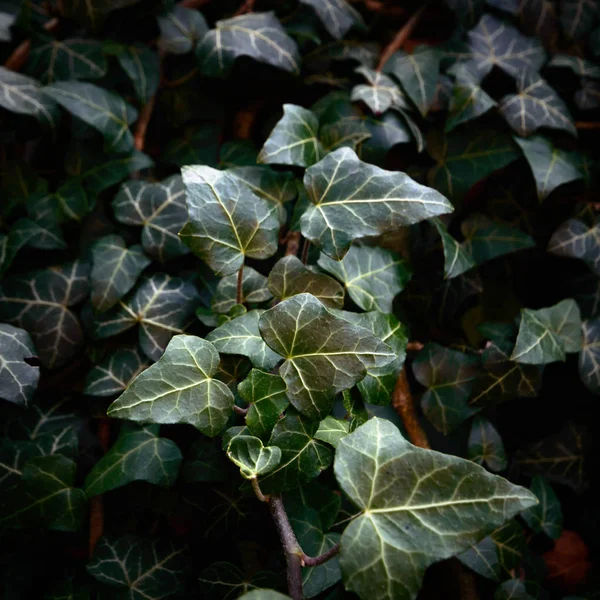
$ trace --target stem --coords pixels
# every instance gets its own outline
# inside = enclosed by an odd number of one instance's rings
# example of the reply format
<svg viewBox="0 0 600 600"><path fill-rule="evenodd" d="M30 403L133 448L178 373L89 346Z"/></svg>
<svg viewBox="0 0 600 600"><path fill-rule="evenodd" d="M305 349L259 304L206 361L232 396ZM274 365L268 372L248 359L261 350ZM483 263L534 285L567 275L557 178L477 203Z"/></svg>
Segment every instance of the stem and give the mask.
<svg viewBox="0 0 600 600"><path fill-rule="evenodd" d="M5 62L4 67L14 71L19 71L29 56L31 48L31 40L27 39L17 46ZM53 31L58 27L59 21L56 17L43 24L43 28L47 31Z"/></svg>
<svg viewBox="0 0 600 600"><path fill-rule="evenodd" d="M302 576L301 572L303 553L292 529L283 504L282 498L279 495L269 496L268 503L269 508L281 540L286 559L287 567L287 578L289 595L294 600L303 600Z"/></svg>
<svg viewBox="0 0 600 600"><path fill-rule="evenodd" d="M404 366L398 378L392 394L392 405L396 411L401 417L409 438L414 445L423 448L429 449L431 448L426 435L420 424L415 410L413 398L411 393L406 374L406 367Z"/></svg>
<svg viewBox="0 0 600 600"><path fill-rule="evenodd" d="M233 16L238 16L253 11L254 5L256 0L245 0L245 1L240 7L234 14Z"/></svg>
<svg viewBox="0 0 600 600"><path fill-rule="evenodd" d="M310 567L314 567L323 564L338 554L340 550L340 544L339 542L333 546L328 551L323 554L316 557L310 557L306 555L303 555L302 560L303 566Z"/></svg>
<svg viewBox="0 0 600 600"><path fill-rule="evenodd" d="M94 549L99 538L103 535L104 529L104 516L103 495L98 495L90 498L89 553L92 556ZM104 455L108 451L110 443L110 420L105 417L101 417L98 422L97 436Z"/></svg>
<svg viewBox="0 0 600 600"><path fill-rule="evenodd" d="M303 264L306 265L308 261L308 255L310 247L310 242L307 238L306 240L305 238L302 251L302 255L301 259Z"/></svg>
<svg viewBox="0 0 600 600"><path fill-rule="evenodd" d="M269 497L264 495L261 490L258 481L256 477L255 477L250 480L254 492L259 501L264 502L268 502L269 498Z"/></svg>
<svg viewBox="0 0 600 600"><path fill-rule="evenodd" d="M237 280L236 293L236 304L243 304L243 273L244 267L243 262L238 272Z"/></svg>
<svg viewBox="0 0 600 600"><path fill-rule="evenodd" d="M184 84L194 78L199 71L199 67L193 67L189 72L175 80L164 80L163 85L166 88L174 88Z"/></svg>
<svg viewBox="0 0 600 600"><path fill-rule="evenodd" d="M592 122L585 122L579 121L581 122L576 122L575 125L578 130L593 130L600 129L600 121Z"/></svg>
<svg viewBox="0 0 600 600"><path fill-rule="evenodd" d="M289 255L297 256L298 251L300 246L300 242L301 236L300 232L288 232L285 252L285 256L291 256Z"/></svg>
<svg viewBox="0 0 600 600"><path fill-rule="evenodd" d="M233 410L238 414L243 415L245 416L248 412L248 408L244 408L240 407L239 406L234 404Z"/></svg>
<svg viewBox="0 0 600 600"><path fill-rule="evenodd" d="M406 350L410 352L410 351L417 352L421 351L424 347L424 344L418 341L407 342Z"/></svg>

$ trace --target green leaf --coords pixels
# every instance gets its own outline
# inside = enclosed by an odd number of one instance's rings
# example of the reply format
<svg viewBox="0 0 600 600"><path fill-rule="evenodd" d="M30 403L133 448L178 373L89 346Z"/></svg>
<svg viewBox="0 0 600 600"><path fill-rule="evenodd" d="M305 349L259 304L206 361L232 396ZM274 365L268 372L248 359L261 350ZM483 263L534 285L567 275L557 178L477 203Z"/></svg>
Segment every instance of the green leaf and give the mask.
<svg viewBox="0 0 600 600"><path fill-rule="evenodd" d="M38 229L35 224L28 219L20 219L12 225L10 232L6 235L0 233L0 282L4 275L9 268L20 249L28 245L37 233Z"/></svg>
<svg viewBox="0 0 600 600"><path fill-rule="evenodd" d="M600 105L600 82L583 79L581 83L581 89L576 92L574 98L575 103L578 109L583 111L597 109Z"/></svg>
<svg viewBox="0 0 600 600"><path fill-rule="evenodd" d="M596 2L588 0L562 0L561 7L560 19L563 30L569 38L577 40L589 33L597 21L597 6Z"/></svg>
<svg viewBox="0 0 600 600"><path fill-rule="evenodd" d="M65 17L76 21L89 30L96 31L102 26L110 13L119 9L136 4L140 0L86 0L84 3L79 0L65 0L64 4L62 9Z"/></svg>
<svg viewBox="0 0 600 600"><path fill-rule="evenodd" d="M479 0L444 0L445 4L454 12L454 17L462 27L472 27L480 18L486 3ZM493 0L486 4L494 5Z"/></svg>
<svg viewBox="0 0 600 600"><path fill-rule="evenodd" d="M209 265L217 275L224 276L237 272L242 265L246 256L259 259L269 258L277 251L279 224L275 208L266 200L255 195L238 178L225 172L207 167L183 167L183 180L187 191L188 221L180 233L180 237L191 250Z"/></svg>
<svg viewBox="0 0 600 600"><path fill-rule="evenodd" d="M515 141L521 148L534 176L539 200L543 200L555 189L563 184L583 178L578 166L578 157L576 153L563 150L555 147L550 140L540 135L535 135L527 139L515 137Z"/></svg>
<svg viewBox="0 0 600 600"><path fill-rule="evenodd" d="M552 488L541 475L537 475L532 479L531 490L537 497L539 501L538 505L531 507L524 511L521 515L524 520L531 529L535 532L543 532L549 537L556 540L561 536L563 525L563 516L561 504Z"/></svg>
<svg viewBox="0 0 600 600"><path fill-rule="evenodd" d="M577 131L567 106L559 96L539 74L525 69L518 75L517 84L518 93L504 96L500 102L499 110L511 128L522 136L529 136L541 127L563 130L577 136Z"/></svg>
<svg viewBox="0 0 600 600"><path fill-rule="evenodd" d="M223 561L219 561L212 564L201 571L198 578L201 588L202 597L211 598L217 598L220 600L234 600L244 596L239 595L252 590L256 590L262 585L267 585L277 578L274 574L266 571L254 573L251 577L244 575L243 571L233 564ZM282 597L287 599L287 596L279 595ZM257 590L261 592L264 590Z"/></svg>
<svg viewBox="0 0 600 600"><path fill-rule="evenodd" d="M86 378L85 383L84 393L92 396L107 397L115 396L125 391L133 379L150 365L148 359L137 348L124 348L118 350L103 360L97 365L91 369Z"/></svg>
<svg viewBox="0 0 600 600"><path fill-rule="evenodd" d="M121 300L114 308L104 313L96 314L91 328L95 337L101 339L114 336L139 324L138 336L141 349L153 362L159 359L173 336L182 332L194 314L199 301L198 293L193 283L161 273L157 273L147 278L142 278L134 290L125 300Z"/></svg>
<svg viewBox="0 0 600 600"><path fill-rule="evenodd" d="M596 394L600 394L600 319L596 318L597 319L587 320L582 323L583 341L578 363L580 379L589 390Z"/></svg>
<svg viewBox="0 0 600 600"><path fill-rule="evenodd" d="M165 438L158 437L158 427L154 426L141 427L127 424L123 426L116 442L94 467L87 476L84 485L84 491L89 498L123 486L134 481L146 481L162 487L171 487L177 478L182 458L181 453L175 442Z"/></svg>
<svg viewBox="0 0 600 600"><path fill-rule="evenodd" d="M30 216L39 223L40 222L56 224L71 220L81 222L82 218L87 214L90 208L86 192L82 185L77 180L68 180L63 184L53 194L46 194L41 197L38 194L30 195L27 201L27 210Z"/></svg>
<svg viewBox="0 0 600 600"><path fill-rule="evenodd" d="M478 464L487 467L490 471L497 472L505 470L508 464L502 439L491 422L480 416L478 416L473 420L468 442L468 458Z"/></svg>
<svg viewBox="0 0 600 600"><path fill-rule="evenodd" d="M25 465L20 483L15 492L4 498L3 504L0 508L0 525L21 529L34 527L60 531L76 531L82 526L85 515L86 499L83 491L74 487L77 464L63 455L41 456L30 459Z"/></svg>
<svg viewBox="0 0 600 600"><path fill-rule="evenodd" d="M395 52L385 65L385 71L394 75L417 108L422 116L426 116L435 100L441 55L440 51L432 46L420 45L410 54L401 51Z"/></svg>
<svg viewBox="0 0 600 600"><path fill-rule="evenodd" d="M600 253L599 249L600 229L600 223L595 223L591 226L583 220L576 218L572 218L561 224L557 230L553 233L548 245L548 252L561 256L582 259L595 273L600 274Z"/></svg>
<svg viewBox="0 0 600 600"><path fill-rule="evenodd" d="M389 421L373 418L342 440L336 452L335 475L342 489L362 512L342 533L340 561L345 587L367 600L402 600L416 597L426 568L432 563L459 553L514 515L536 503L537 499L528 491L486 471L469 461L412 446ZM381 585L374 589L373 581L379 581Z"/></svg>
<svg viewBox="0 0 600 600"><path fill-rule="evenodd" d="M494 595L494 600L534 600L534 596L531 596L527 591L526 585L521 579L510 579L499 585Z"/></svg>
<svg viewBox="0 0 600 600"><path fill-rule="evenodd" d="M133 149L134 139L128 126L137 119L138 113L119 96L93 84L73 81L58 82L43 88L43 92L47 97L52 99L72 114L100 132L112 150L116 152L128 152Z"/></svg>
<svg viewBox="0 0 600 600"><path fill-rule="evenodd" d="M90 277L91 291L91 301L95 308L102 312L112 308L135 284L142 271L152 262L143 252L141 246L132 246L128 249L122 237L113 234L104 237L93 244L92 251L92 268Z"/></svg>
<svg viewBox="0 0 600 600"><path fill-rule="evenodd" d="M325 155L325 151L318 138L319 128L319 120L312 111L292 104L283 104L283 117L277 122L258 155L257 162L271 164L293 165L303 167L308 167L318 162Z"/></svg>
<svg viewBox="0 0 600 600"><path fill-rule="evenodd" d="M249 592L247 592L242 596L240 596L238 600L290 600L290 597L274 590L270 589L256 589Z"/></svg>
<svg viewBox="0 0 600 600"><path fill-rule="evenodd" d="M172 139L166 146L162 155L162 160L167 163L175 165L179 167L190 164L201 164L209 166L217 166L218 160L219 139L221 132L219 125L215 123L207 123L200 125L192 125L185 128L182 136Z"/></svg>
<svg viewBox="0 0 600 600"><path fill-rule="evenodd" d="M361 28L365 27L362 17L346 0L300 0L300 3L311 6L319 18L330 35L338 40L344 37L347 32L354 26Z"/></svg>
<svg viewBox="0 0 600 600"><path fill-rule="evenodd" d="M444 257L444 278L449 279L462 275L465 272L476 266L476 263L465 249L448 231L444 223L439 218L435 218L430 221L437 230L441 238L442 242Z"/></svg>
<svg viewBox="0 0 600 600"><path fill-rule="evenodd" d="M379 235L454 210L448 200L437 192L417 183L404 173L387 171L361 161L350 148L342 148L326 156L323 160L306 170L304 184L312 204L301 217L301 230L303 235L333 259L340 260L345 256L353 241L360 238Z"/></svg>
<svg viewBox="0 0 600 600"><path fill-rule="evenodd" d="M55 101L44 94L44 90L38 81L30 77L15 72L0 66L0 107L19 114L30 115L37 119L42 126L53 131L57 128L60 112Z"/></svg>
<svg viewBox="0 0 600 600"><path fill-rule="evenodd" d="M286 394L286 384L280 376L266 373L258 369L252 369L247 378L240 383L237 390L240 397L250 405L246 418L246 424L251 434L264 440L268 439L273 429L282 414L289 404Z"/></svg>
<svg viewBox="0 0 600 600"><path fill-rule="evenodd" d="M187 219L187 212L185 200L185 191L181 176L172 176L159 183L152 183L137 181L130 181L123 184L114 199L112 204L115 216L118 221L126 225L143 226L142 237L142 246L148 254L162 262L185 254L189 251L179 238L178 233L185 224Z"/></svg>
<svg viewBox="0 0 600 600"><path fill-rule="evenodd" d="M221 432L225 426L233 408L233 396L228 387L214 378L219 362L218 352L210 342L194 336L177 335L170 341L164 354L156 363L138 375L128 388L108 409L109 416L141 422L150 422L159 424L188 423L196 427L205 435L212 437Z"/></svg>
<svg viewBox="0 0 600 600"><path fill-rule="evenodd" d="M267 278L250 267L245 266L242 275L242 296L241 301L245 304L252 304L265 302L269 300L273 297L267 286ZM237 283L238 275L234 273L220 280L213 296L211 305L214 312L221 314L228 313L237 303Z"/></svg>
<svg viewBox="0 0 600 600"><path fill-rule="evenodd" d="M365 311L378 310L385 313L392 312L392 306L395 296L402 291L410 279L412 274L406 262L397 253L379 247L357 246L352 246L342 260L333 260L321 252L318 262L319 266L339 279L343 284L349 295L356 304Z"/></svg>
<svg viewBox="0 0 600 600"><path fill-rule="evenodd" d="M147 45L137 43L137 44L126 46L122 46L116 54L117 60L132 82L137 97L143 105L148 103L155 93L158 88L160 80L160 68L159 59L157 55L149 49Z"/></svg>
<svg viewBox="0 0 600 600"><path fill-rule="evenodd" d="M205 19L201 12L194 10L175 4L170 12L162 16L158 16L158 23L160 30L159 47L167 53L174 54L185 54L191 51L199 40L203 38L209 29Z"/></svg>
<svg viewBox="0 0 600 600"><path fill-rule="evenodd" d="M82 38L74 38L62 40L57 40L48 36L42 36L32 46L28 62L28 71L37 77L43 84L50 84L56 81L76 79L97 79L105 76L108 66L101 42Z"/></svg>
<svg viewBox="0 0 600 600"><path fill-rule="evenodd" d="M88 573L98 581L111 587L109 594L112 598L121 591L126 592L126 600L159 600L183 591L188 569L186 553L187 549L183 546L160 540L151 540L132 535L126 535L119 538L104 536L97 543L90 561L87 566Z"/></svg>
<svg viewBox="0 0 600 600"><path fill-rule="evenodd" d="M280 448L276 446L269 446L265 447L260 439L256 437L245 435L241 435L232 439L228 446L227 455L233 463L238 466L243 477L247 479L254 479L260 475L264 475L274 470L281 461L282 453Z"/></svg>
<svg viewBox="0 0 600 600"><path fill-rule="evenodd" d="M278 261L269 274L268 285L272 294L281 300L285 300L297 294L309 293L317 298L328 308L342 308L344 300L344 291L338 282L325 274L316 272L305 265L296 256L285 256Z"/></svg>
<svg viewBox="0 0 600 600"><path fill-rule="evenodd" d="M467 402L472 392L475 378L478 372L479 358L436 344L428 343L415 359L412 365L413 372L417 380L428 389L421 398L421 406L424 414L437 430L447 435L476 412Z"/></svg>
<svg viewBox="0 0 600 600"><path fill-rule="evenodd" d="M181 473L184 480L189 483L194 482L224 482L228 480L230 476L229 464L225 455L221 448L220 440L215 440L203 437L201 437L193 443L183 464Z"/></svg>
<svg viewBox="0 0 600 600"><path fill-rule="evenodd" d="M18 227L18 235L16 235L17 245L24 240L27 246L46 250L64 250L67 246L57 221L47 214L43 214L35 221L28 219L21 219L14 225ZM39 200L44 200L44 197Z"/></svg>
<svg viewBox="0 0 600 600"><path fill-rule="evenodd" d="M260 488L264 494L270 494L292 489L315 478L330 465L333 458L333 452L328 445L315 438L320 423L308 419L288 409L284 418L277 423L267 445L280 447L282 455L281 461L277 467L259 480Z"/></svg>
<svg viewBox="0 0 600 600"><path fill-rule="evenodd" d="M286 34L285 30L273 12L264 12L260 13L249 13L228 19L217 21L215 29L209 31L198 46L196 53L204 75L210 77L228 76L236 58L243 56L248 56L259 62L265 63L295 74L299 72L300 57L296 43Z"/></svg>
<svg viewBox="0 0 600 600"><path fill-rule="evenodd" d="M378 71L364 66L355 68L355 72L363 76L367 83L357 85L352 89L351 98L353 102L361 101L365 103L372 112L376 115L380 115L384 113L394 105L398 105L405 109L407 107L404 101L402 92L390 77Z"/></svg>
<svg viewBox="0 0 600 600"><path fill-rule="evenodd" d="M0 318L25 329L32 337L39 357L43 365L49 368L58 368L68 363L83 347L83 333L77 316L70 308L83 300L88 294L88 276L89 268L85 263L75 262L6 279L0 287Z"/></svg>
<svg viewBox="0 0 600 600"><path fill-rule="evenodd" d="M350 433L350 422L340 419L335 418L330 415L320 422L319 427L314 437L329 444L335 448L337 448L341 439Z"/></svg>
<svg viewBox="0 0 600 600"><path fill-rule="evenodd" d="M592 62L579 57L566 54L557 54L547 63L547 68L565 68L570 70L578 76L598 79L600 78L600 67Z"/></svg>
<svg viewBox="0 0 600 600"><path fill-rule="evenodd" d="M29 335L25 330L6 324L0 323L0 398L25 406L30 402L37 387L40 375L39 368L30 364L25 360L36 357L37 353Z"/></svg>
<svg viewBox="0 0 600 600"><path fill-rule="evenodd" d="M537 310L522 309L520 326L516 344L510 359L517 362L529 364L545 364L557 361L565 361L566 353L577 352L582 348L581 329L581 318L578 304L572 299L566 299L553 306Z"/></svg>
<svg viewBox="0 0 600 600"><path fill-rule="evenodd" d="M368 367L382 367L397 358L392 349L364 328L353 325L331 314L319 300L309 294L300 294L282 302L262 314L259 323L260 332L265 342L286 360L279 368L279 373L287 384L287 396L296 409L311 418L324 418L331 410L335 394L351 387L365 377Z"/></svg>
<svg viewBox="0 0 600 600"><path fill-rule="evenodd" d="M266 311L260 310L251 310L245 314L231 320L216 328L207 335L206 339L213 344L220 353L242 355L248 357L254 366L267 371L272 369L280 362L281 357L268 347L261 337L259 330L259 320Z"/></svg>

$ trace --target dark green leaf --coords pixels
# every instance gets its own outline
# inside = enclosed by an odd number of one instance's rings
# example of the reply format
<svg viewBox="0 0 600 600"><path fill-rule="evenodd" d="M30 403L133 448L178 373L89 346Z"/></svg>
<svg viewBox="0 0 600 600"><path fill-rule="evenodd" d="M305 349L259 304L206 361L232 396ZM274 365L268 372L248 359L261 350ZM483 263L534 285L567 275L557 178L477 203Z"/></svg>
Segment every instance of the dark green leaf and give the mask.
<svg viewBox="0 0 600 600"><path fill-rule="evenodd" d="M264 302L269 300L273 297L267 286L267 278L250 267L245 266L243 271L242 284L242 303L247 303L252 304ZM225 277L219 281L213 297L211 305L213 311L220 314L224 314L229 312L237 302L237 283L238 275L234 273Z"/></svg>
<svg viewBox="0 0 600 600"><path fill-rule="evenodd" d="M560 18L563 29L567 36L575 40L579 39L586 35L594 26L597 22L598 18L598 3L594 0L561 0L561 13Z"/></svg>
<svg viewBox="0 0 600 600"><path fill-rule="evenodd" d="M219 139L221 130L218 124L214 123L208 123L200 125L193 125L185 128L183 135L170 141L166 146L162 155L162 159L166 162L180 167L191 164L200 164L210 166L217 166Z"/></svg>
<svg viewBox="0 0 600 600"><path fill-rule="evenodd" d="M160 80L160 68L159 59L157 55L149 49L147 45L138 44L128 46L124 46L118 51L116 55L120 65L129 77L134 87L137 96L142 104L148 103L155 93L158 88Z"/></svg>
<svg viewBox="0 0 600 600"><path fill-rule="evenodd" d="M487 467L490 471L497 472L505 470L507 466L507 460L502 439L495 428L492 423L483 417L478 416L473 420L468 442L468 458L476 463Z"/></svg>
<svg viewBox="0 0 600 600"><path fill-rule="evenodd" d="M470 255L460 243L450 234L440 218L435 218L430 221L436 228L441 238L443 247L444 259L444 275L447 280L461 275L465 272L476 266L476 263Z"/></svg>
<svg viewBox="0 0 600 600"><path fill-rule="evenodd" d="M572 218L563 223L559 227L553 234L548 245L548 252L561 256L582 259L595 273L600 274L600 223L595 223L591 226L583 220L576 218Z"/></svg>
<svg viewBox="0 0 600 600"><path fill-rule="evenodd" d="M149 360L136 348L125 348L118 350L91 369L86 378L84 393L93 396L108 397L115 396L125 391L133 379L140 373L149 366Z"/></svg>
<svg viewBox="0 0 600 600"><path fill-rule="evenodd" d="M598 318L582 322L583 341L582 348L579 357L579 376L586 387L592 392L596 394L600 394L600 320Z"/></svg>
<svg viewBox="0 0 600 600"><path fill-rule="evenodd" d="M161 49L168 53L175 54L184 54L189 52L193 49L197 42L201 40L208 31L208 26L203 16L199 11L186 8L180 5L175 4L170 12L162 16L157 17L161 35L158 42Z"/></svg>
<svg viewBox="0 0 600 600"><path fill-rule="evenodd" d="M364 29L364 22L360 14L345 0L300 0L301 3L311 6L331 36L337 39L341 39L354 25Z"/></svg>
<svg viewBox="0 0 600 600"><path fill-rule="evenodd" d="M574 99L577 106L580 110L593 110L600 107L600 82L583 79L581 83L582 88L575 93Z"/></svg>
<svg viewBox="0 0 600 600"><path fill-rule="evenodd" d="M253 574L251 578L245 576L241 569L230 563L224 562L216 562L205 568L200 573L198 579L201 585L201 591L205 598L217 598L220 600L234 600L243 597L239 595L249 592L252 590L264 591L257 589L264 585L268 585L274 578L272 573L268 572L260 572ZM283 599L288 597L279 594Z"/></svg>
<svg viewBox="0 0 600 600"><path fill-rule="evenodd" d="M276 446L269 446L265 447L260 439L256 437L245 435L239 435L232 439L228 446L227 455L233 463L238 466L243 477L247 479L254 479L261 475L265 475L274 470L281 461L282 455L281 449Z"/></svg>
<svg viewBox="0 0 600 600"><path fill-rule="evenodd" d="M531 490L538 498L539 504L524 511L521 515L527 524L534 532L538 532L542 531L552 539L558 539L562 533L563 525L563 517L561 504L552 488L543 477L536 475L533 479L531 486Z"/></svg>
<svg viewBox="0 0 600 600"><path fill-rule="evenodd" d="M8 234L0 234L0 282L20 249L28 245L31 240L37 233L37 228L34 223L27 219L19 219L12 227Z"/></svg>
<svg viewBox="0 0 600 600"><path fill-rule="evenodd" d="M225 454L221 449L220 439L215 440L204 437L201 437L193 443L182 467L182 473L183 479L187 482L223 482L227 481L231 474L229 469L229 465Z"/></svg>
<svg viewBox="0 0 600 600"><path fill-rule="evenodd" d="M546 68L565 68L582 77L586 77L598 79L600 78L600 67L592 62L579 57L566 54L556 54L548 64Z"/></svg>
<svg viewBox="0 0 600 600"><path fill-rule="evenodd" d="M119 9L136 4L140 0L87 0L84 2L80 0L65 0L62 7L62 11L64 16L77 21L90 30L96 30L100 28L110 13Z"/></svg>
<svg viewBox="0 0 600 600"><path fill-rule="evenodd" d="M510 579L499 585L494 595L494 600L534 600L534 596L531 596L527 591L525 583L519 579Z"/></svg>

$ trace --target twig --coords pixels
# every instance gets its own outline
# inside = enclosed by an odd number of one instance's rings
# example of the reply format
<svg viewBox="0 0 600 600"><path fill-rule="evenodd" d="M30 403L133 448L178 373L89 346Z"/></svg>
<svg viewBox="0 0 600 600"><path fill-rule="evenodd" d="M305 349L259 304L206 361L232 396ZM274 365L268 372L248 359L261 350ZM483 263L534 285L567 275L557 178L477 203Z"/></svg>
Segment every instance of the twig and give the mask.
<svg viewBox="0 0 600 600"><path fill-rule="evenodd" d="M245 107L238 110L233 117L233 121L232 126L234 135L236 139L245 140L252 138L252 130L257 118L259 110L261 109L264 104L264 98L262 98Z"/></svg>
<svg viewBox="0 0 600 600"><path fill-rule="evenodd" d="M581 122L581 121L575 123L576 129L583 130L595 130L600 129L600 121L590 122Z"/></svg>
<svg viewBox="0 0 600 600"><path fill-rule="evenodd" d="M163 87L168 88L173 88L178 87L186 83L192 79L197 75L199 71L199 67L194 67L187 73L181 77L174 80L169 80L163 79Z"/></svg>
<svg viewBox="0 0 600 600"><path fill-rule="evenodd" d="M338 554L340 550L340 544L339 542L333 546L328 551L321 555L316 557L310 557L304 554L303 554L302 558L302 562L303 566L309 567L313 567L318 566L323 564Z"/></svg>
<svg viewBox="0 0 600 600"><path fill-rule="evenodd" d="M406 22L398 32L391 42L383 49L377 69L377 71L381 71L388 59L398 50L402 48L402 47L409 38L422 16L428 4L424 4L421 8L414 13Z"/></svg>
<svg viewBox="0 0 600 600"><path fill-rule="evenodd" d="M292 231L287 234L286 248L285 251L285 256L289 256L291 255L296 256L299 250L301 237L301 233L299 232Z"/></svg>
<svg viewBox="0 0 600 600"><path fill-rule="evenodd" d="M236 304L242 304L244 299L243 294L243 281L244 267L243 262L238 272L237 278L236 295Z"/></svg>
<svg viewBox="0 0 600 600"><path fill-rule="evenodd" d="M252 477L254 478L250 479L253 490L255 494L259 501L264 502L268 502L269 498L269 497L264 495L261 490L258 481L256 477Z"/></svg>
<svg viewBox="0 0 600 600"><path fill-rule="evenodd" d="M420 424L415 410L413 398L410 390L406 373L406 367L404 366L398 378L392 394L392 405L401 418L410 440L414 445L422 448L431 449L426 435Z"/></svg>
<svg viewBox="0 0 600 600"><path fill-rule="evenodd" d="M139 152L144 150L146 135L149 123L151 119L155 104L157 92L155 93L143 107L140 111L134 134L134 143L135 147Z"/></svg>
<svg viewBox="0 0 600 600"><path fill-rule="evenodd" d="M244 14L248 12L252 12L254 8L254 5L256 0L245 0L245 1L240 7L234 14L233 16L238 16Z"/></svg>
<svg viewBox="0 0 600 600"><path fill-rule="evenodd" d="M19 71L28 58L31 48L31 40L27 39L20 43L7 59L4 65L5 68L15 71ZM44 29L49 32L54 30L59 26L59 21L56 17L43 24Z"/></svg>
<svg viewBox="0 0 600 600"><path fill-rule="evenodd" d="M424 344L418 341L407 342L406 350L410 352L417 352L421 351L424 347Z"/></svg>
<svg viewBox="0 0 600 600"><path fill-rule="evenodd" d="M233 409L237 414L245 416L246 415L247 415L249 409L247 408L243 408L239 406L234 404Z"/></svg>
<svg viewBox="0 0 600 600"><path fill-rule="evenodd" d="M308 257L310 246L310 242L307 238L306 240L305 238L302 251L302 255L301 259L303 264L306 265L308 261Z"/></svg>
<svg viewBox="0 0 600 600"><path fill-rule="evenodd" d="M90 498L90 524L89 547L89 554L92 555L98 539L103 535L104 529L104 513L103 498L101 494ZM104 455L108 451L110 443L110 420L105 417L101 417L98 422L97 436Z"/></svg>

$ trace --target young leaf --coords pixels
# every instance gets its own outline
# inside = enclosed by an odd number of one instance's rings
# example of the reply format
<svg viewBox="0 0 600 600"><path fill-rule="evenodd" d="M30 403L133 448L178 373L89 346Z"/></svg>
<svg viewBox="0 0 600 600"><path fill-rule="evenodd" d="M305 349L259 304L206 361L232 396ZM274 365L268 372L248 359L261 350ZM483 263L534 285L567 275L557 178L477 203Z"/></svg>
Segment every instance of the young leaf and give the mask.
<svg viewBox="0 0 600 600"><path fill-rule="evenodd" d="M285 30L273 12L249 13L224 20L217 21L215 29L209 31L198 46L196 53L204 75L210 77L227 76L238 57L247 56L259 62L265 63L295 74L299 72L300 56L295 42L286 34Z"/></svg>
<svg viewBox="0 0 600 600"><path fill-rule="evenodd" d="M497 472L503 471L507 466L507 460L502 439L490 421L482 417L478 416L473 420L468 442L468 458L478 464L483 466L485 464L490 471Z"/></svg>
<svg viewBox="0 0 600 600"><path fill-rule="evenodd" d="M354 9L346 0L300 0L301 4L311 6L327 30L330 35L336 39L341 39L354 25L364 29L364 22L359 12Z"/></svg>
<svg viewBox="0 0 600 600"><path fill-rule="evenodd" d="M327 443L336 448L337 448L341 439L350 433L350 422L335 418L330 415L320 422L319 427L314 437Z"/></svg>
<svg viewBox="0 0 600 600"><path fill-rule="evenodd" d="M375 70L364 66L360 66L354 72L360 74L367 80L368 84L361 84L357 85L352 89L351 98L352 102L363 101L376 116L384 113L394 105L398 105L403 108L407 108L401 91L395 83L390 77Z"/></svg>
<svg viewBox="0 0 600 600"><path fill-rule="evenodd" d="M203 39L209 28L201 12L194 10L175 4L170 12L162 16L158 16L158 23L160 30L159 47L167 53L174 54L185 54L191 51L199 40Z"/></svg>
<svg viewBox="0 0 600 600"><path fill-rule="evenodd" d="M563 525L563 517L561 504L552 488L541 475L537 475L532 479L531 490L538 498L539 504L529 508L522 513L521 516L527 524L534 532L538 532L542 531L552 539L558 539L562 533Z"/></svg>
<svg viewBox="0 0 600 600"><path fill-rule="evenodd" d="M306 170L304 184L312 203L301 218L301 230L303 235L333 259L340 260L345 256L353 241L359 238L378 235L454 210L446 198L434 190L418 184L404 173L387 171L361 161L350 148L342 148L328 155L320 162ZM347 179L352 176L350 185Z"/></svg>
<svg viewBox="0 0 600 600"><path fill-rule="evenodd" d="M366 311L377 310L386 313L392 312L392 304L396 295L403 290L410 279L412 274L404 260L397 253L379 247L359 246L351 246L346 255L340 260L334 260L321 252L318 262L319 266L336 277L342 282L351 298L360 308Z"/></svg>
<svg viewBox="0 0 600 600"><path fill-rule="evenodd" d="M138 113L119 96L93 84L73 81L67 82L58 82L43 88L43 93L74 115L100 132L106 140L108 145L116 152L130 152L133 148L133 136L128 126L137 119Z"/></svg>
<svg viewBox="0 0 600 600"><path fill-rule="evenodd" d="M102 312L112 308L135 284L142 271L152 262L144 253L140 246L134 246L127 248L124 239L117 235L108 235L95 242L92 249L92 268L90 277L91 289L91 301L95 308Z"/></svg>
<svg viewBox="0 0 600 600"><path fill-rule="evenodd" d="M374 417L342 440L336 452L335 475L342 489L363 512L342 533L340 561L345 588L366 600L397 600L414 598L418 591L426 568L431 564L460 552L517 513L535 504L538 500L529 491L490 473L468 461L436 452L415 447L405 440L392 423ZM372 584L374 576L387 584L375 589ZM445 484L440 488L440 476Z"/></svg>
<svg viewBox="0 0 600 600"><path fill-rule="evenodd" d="M243 271L242 278L242 303L247 303L252 304L265 302L269 300L273 297L267 286L267 278L250 267L245 266ZM213 311L220 314L227 314L237 302L237 284L238 274L232 274L220 280L218 284L212 299L211 306Z"/></svg>
<svg viewBox="0 0 600 600"><path fill-rule="evenodd" d="M196 427L205 435L212 437L218 434L225 426L233 408L233 395L227 386L214 378L219 362L218 352L210 342L194 336L177 335L169 343L163 356L153 365L138 375L128 388L117 400L112 403L107 412L112 417L159 424L188 423Z"/></svg>
<svg viewBox="0 0 600 600"><path fill-rule="evenodd" d="M597 319L587 320L582 323L583 342L581 351L579 357L579 375L581 380L590 391L596 394L600 394L600 319L596 318Z"/></svg>
<svg viewBox="0 0 600 600"><path fill-rule="evenodd" d="M287 385L287 396L296 409L310 418L324 418L331 409L335 394L351 387L365 377L368 367L382 367L397 358L392 349L364 328L355 326L331 314L319 300L309 294L300 294L282 302L262 314L259 323L260 333L266 343L278 354L285 358L285 362L279 367L279 372Z"/></svg>
<svg viewBox="0 0 600 600"><path fill-rule="evenodd" d="M137 97L142 104L148 103L155 93L158 88L160 80L160 65L158 56L145 45L140 43L127 46L122 46L116 54L117 59L120 65L127 74L133 84Z"/></svg>
<svg viewBox="0 0 600 600"><path fill-rule="evenodd" d="M137 348L124 348L116 351L90 370L86 378L84 393L93 396L106 397L115 396L125 391L133 379L150 364L147 358Z"/></svg>
<svg viewBox="0 0 600 600"><path fill-rule="evenodd" d="M141 427L125 423L116 442L94 467L87 476L84 485L84 491L89 498L128 484L133 481L146 481L164 487L171 487L177 478L182 458L181 453L175 442L165 438L158 437L158 426Z"/></svg>
<svg viewBox="0 0 600 600"><path fill-rule="evenodd" d="M25 406L30 402L37 387L40 375L39 367L31 365L25 360L35 358L37 354L30 336L25 330L6 324L0 323L0 398Z"/></svg>
<svg viewBox="0 0 600 600"><path fill-rule="evenodd" d="M233 175L207 167L183 167L183 180L187 191L188 221L180 233L181 240L197 255L208 264L217 275L224 276L237 272L242 265L246 256L261 259L269 258L277 251L279 223L273 206L266 200L255 195L238 179Z"/></svg>
<svg viewBox="0 0 600 600"><path fill-rule="evenodd" d="M282 455L281 449L276 446L270 446L264 447L262 441L256 437L245 435L240 435L231 440L228 447L227 454L231 461L239 467L243 477L247 479L254 479L260 475L264 475L274 470L281 461Z"/></svg>

